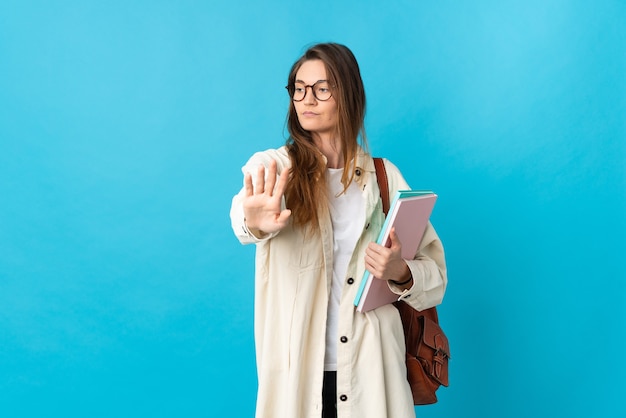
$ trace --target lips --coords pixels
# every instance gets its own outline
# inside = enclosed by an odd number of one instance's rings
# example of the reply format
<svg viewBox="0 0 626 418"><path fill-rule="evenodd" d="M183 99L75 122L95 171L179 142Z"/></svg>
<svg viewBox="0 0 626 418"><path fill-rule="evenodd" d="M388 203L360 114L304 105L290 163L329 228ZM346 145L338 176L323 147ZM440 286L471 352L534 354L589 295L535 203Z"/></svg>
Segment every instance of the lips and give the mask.
<svg viewBox="0 0 626 418"><path fill-rule="evenodd" d="M317 116L318 114L314 112L308 111L306 111L301 114L304 116L309 116L307 117Z"/></svg>

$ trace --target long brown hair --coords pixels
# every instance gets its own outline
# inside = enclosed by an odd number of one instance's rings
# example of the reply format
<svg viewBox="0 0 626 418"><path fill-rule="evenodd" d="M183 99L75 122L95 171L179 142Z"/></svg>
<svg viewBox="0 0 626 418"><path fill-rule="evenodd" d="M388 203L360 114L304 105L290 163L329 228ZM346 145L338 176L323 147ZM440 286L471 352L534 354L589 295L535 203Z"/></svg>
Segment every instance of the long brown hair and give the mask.
<svg viewBox="0 0 626 418"><path fill-rule="evenodd" d="M332 91L332 95L337 104L338 120L335 133L341 142L344 167L341 181L345 191L354 177L355 168L353 164L358 151L359 137L362 145L366 149L364 122L366 106L365 92L358 64L354 55L346 46L334 43L321 43L310 48L292 66L288 79L288 88L291 92L295 82L296 73L304 62L311 60L321 60L325 65L328 81ZM292 101L287 118L289 136L286 144L292 165L290 179L285 192L287 207L292 210L293 225L298 226L310 226L314 231L319 228L319 212L327 206L325 173L326 169L325 159L314 143L311 132L304 130L300 124Z"/></svg>

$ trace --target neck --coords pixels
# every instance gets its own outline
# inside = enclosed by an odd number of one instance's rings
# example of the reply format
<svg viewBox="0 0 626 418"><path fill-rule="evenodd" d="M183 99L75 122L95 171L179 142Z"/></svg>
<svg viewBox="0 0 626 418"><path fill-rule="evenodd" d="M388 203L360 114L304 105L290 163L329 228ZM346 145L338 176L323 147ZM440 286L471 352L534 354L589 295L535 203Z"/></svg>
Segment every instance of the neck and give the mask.
<svg viewBox="0 0 626 418"><path fill-rule="evenodd" d="M344 164L343 157L343 153L341 145L341 142L337 139L329 135L317 134L314 138L315 143L317 147L327 159L327 167L332 168L342 168Z"/></svg>

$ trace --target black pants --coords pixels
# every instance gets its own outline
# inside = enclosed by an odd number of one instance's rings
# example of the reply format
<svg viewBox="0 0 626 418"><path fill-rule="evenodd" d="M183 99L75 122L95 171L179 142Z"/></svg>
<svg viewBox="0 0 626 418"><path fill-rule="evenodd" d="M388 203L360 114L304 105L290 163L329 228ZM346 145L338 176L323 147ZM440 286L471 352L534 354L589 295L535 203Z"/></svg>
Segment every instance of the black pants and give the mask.
<svg viewBox="0 0 626 418"><path fill-rule="evenodd" d="M322 418L337 418L337 410L336 406L337 398L336 381L337 375L336 371L325 371L324 374L323 388L322 392L323 398L323 409Z"/></svg>

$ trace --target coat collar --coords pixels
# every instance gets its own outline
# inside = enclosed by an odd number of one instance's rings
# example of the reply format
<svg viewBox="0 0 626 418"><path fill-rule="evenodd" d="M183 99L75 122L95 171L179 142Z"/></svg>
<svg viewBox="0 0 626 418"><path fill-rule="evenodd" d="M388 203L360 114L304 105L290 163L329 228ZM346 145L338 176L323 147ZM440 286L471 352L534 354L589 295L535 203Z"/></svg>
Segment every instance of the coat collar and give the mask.
<svg viewBox="0 0 626 418"><path fill-rule="evenodd" d="M358 184L362 184L369 177L367 174L375 173L375 167L372 156L366 152L361 146L358 147L356 158L356 163L354 167L355 175L354 179ZM325 162L327 162L326 156L322 156Z"/></svg>

